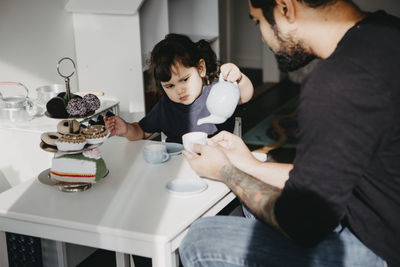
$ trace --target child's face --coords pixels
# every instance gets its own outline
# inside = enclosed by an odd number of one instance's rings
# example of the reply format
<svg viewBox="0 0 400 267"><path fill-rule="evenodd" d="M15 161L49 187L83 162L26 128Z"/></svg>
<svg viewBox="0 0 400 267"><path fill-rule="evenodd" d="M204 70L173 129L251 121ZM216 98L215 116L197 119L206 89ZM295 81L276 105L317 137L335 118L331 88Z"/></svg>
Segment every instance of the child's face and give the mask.
<svg viewBox="0 0 400 267"><path fill-rule="evenodd" d="M198 67L186 67L179 63L174 64L171 68L171 79L166 82L161 82L161 85L166 93L170 100L176 103L180 103L185 105L189 105L193 103L200 95L202 91L203 86L202 77L204 77L206 72L205 69L205 64L203 59L201 59Z"/></svg>

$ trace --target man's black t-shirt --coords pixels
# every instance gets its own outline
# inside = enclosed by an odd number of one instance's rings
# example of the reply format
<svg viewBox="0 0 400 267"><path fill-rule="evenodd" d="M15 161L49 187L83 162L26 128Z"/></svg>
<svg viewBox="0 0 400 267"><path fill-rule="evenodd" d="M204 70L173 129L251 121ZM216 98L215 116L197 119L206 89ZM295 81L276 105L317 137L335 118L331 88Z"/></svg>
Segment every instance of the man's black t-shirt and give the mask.
<svg viewBox="0 0 400 267"><path fill-rule="evenodd" d="M400 20L381 11L369 15L346 33L331 56L321 61L302 86L298 112L300 142L297 148L293 169L280 197L275 206L275 213L279 224L294 240L307 245L312 245L317 243L340 223L348 228L370 249L394 266L400 266Z"/></svg>
<svg viewBox="0 0 400 267"><path fill-rule="evenodd" d="M201 131L205 132L210 136L214 135L221 130L226 130L232 132L234 127L234 118L232 117L228 119L225 123L216 125L208 123L206 124L197 125L198 119L211 115L206 106L206 102L211 89L214 83L204 87L200 96L190 105L186 105L173 102L164 94L161 99L143 119L139 121L139 125L141 126L142 130L148 133L163 132L167 137L167 142L171 142L182 143L182 135L188 132L195 131Z"/></svg>

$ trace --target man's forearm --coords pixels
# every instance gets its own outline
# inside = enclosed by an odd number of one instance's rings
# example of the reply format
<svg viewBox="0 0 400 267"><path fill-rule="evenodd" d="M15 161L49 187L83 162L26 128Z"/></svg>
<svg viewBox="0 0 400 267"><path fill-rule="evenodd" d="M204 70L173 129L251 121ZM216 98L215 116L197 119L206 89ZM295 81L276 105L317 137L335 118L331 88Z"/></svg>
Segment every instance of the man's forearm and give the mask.
<svg viewBox="0 0 400 267"><path fill-rule="evenodd" d="M234 167L233 165L225 165L221 171L221 179L253 213L256 217L281 231L275 217L274 210L275 202L281 193L281 189L271 185L264 183Z"/></svg>

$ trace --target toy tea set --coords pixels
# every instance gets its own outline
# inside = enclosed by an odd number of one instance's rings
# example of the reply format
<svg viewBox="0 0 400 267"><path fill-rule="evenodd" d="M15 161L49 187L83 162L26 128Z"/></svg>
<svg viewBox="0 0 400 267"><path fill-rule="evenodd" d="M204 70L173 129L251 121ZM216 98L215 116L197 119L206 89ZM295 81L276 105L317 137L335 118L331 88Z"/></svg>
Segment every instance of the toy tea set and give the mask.
<svg viewBox="0 0 400 267"><path fill-rule="evenodd" d="M240 91L237 82L229 82L224 80L221 74L217 83L213 85L206 101L206 106L210 114L209 116L202 118L197 121L197 125L208 123L219 124L224 122L231 117L234 112L240 97ZM145 159L148 163L158 164L167 161L169 158L167 143L165 145L161 144L157 144L149 145L144 148L143 155ZM181 148L193 153L193 152L190 148L190 143L196 143L205 145L207 142L207 133L203 132L189 132L182 136L183 147Z"/></svg>
<svg viewBox="0 0 400 267"><path fill-rule="evenodd" d="M240 91L237 82L229 82L224 80L221 73L218 82L211 88L210 92L206 101L206 106L211 115L201 118L197 121L197 125L208 123L219 124L223 123L232 116L235 110L239 100L240 96ZM203 145L207 143L207 134L203 132L190 132L183 135L182 138L183 144L186 150L193 153L193 152L190 148L190 143L197 143Z"/></svg>
<svg viewBox="0 0 400 267"><path fill-rule="evenodd" d="M63 58L58 62L57 69L60 76L64 78L66 90L49 99L46 104L46 110L45 115L50 118L60 119L56 132L47 132L42 134L40 146L45 151L55 153L51 168L47 169L40 173L38 179L45 184L57 187L60 191L69 192L85 191L95 183L104 178L109 172L98 148L109 136L108 130L102 125L93 125L85 126L80 124L76 119L86 118L94 113L100 106L100 101L95 95L87 94L82 97L71 93L69 79L75 73L75 64L71 58ZM198 120L198 125L205 123L222 123L232 116L240 97L240 93L237 83L226 82L220 74L219 82L212 87L206 102L207 109L211 112L209 116ZM161 163L169 159L172 149L175 154L177 148L180 152L181 148L167 146L161 147L146 147L142 153L148 163ZM178 186L174 184L181 181L176 181L167 185L167 190L184 193L194 192L192 187L188 192L190 185ZM67 59L73 64L73 71L68 75L64 75L60 70L60 64ZM188 137L189 142L197 142L196 137ZM204 191L206 186L205 182L200 185ZM204 136L200 135L203 143Z"/></svg>
<svg viewBox="0 0 400 267"><path fill-rule="evenodd" d="M206 106L211 115L198 120L197 125L208 123L219 124L224 122L232 116L238 103L240 96L240 91L236 82L232 83L224 80L221 74L219 80L213 87L212 87L206 102ZM207 189L208 185L203 179L173 179L166 186L167 190L172 193L181 196L188 196L199 193ZM196 143L204 145L207 144L207 133L203 132L190 132L183 135L182 138L184 149L194 154L190 147L191 143Z"/></svg>

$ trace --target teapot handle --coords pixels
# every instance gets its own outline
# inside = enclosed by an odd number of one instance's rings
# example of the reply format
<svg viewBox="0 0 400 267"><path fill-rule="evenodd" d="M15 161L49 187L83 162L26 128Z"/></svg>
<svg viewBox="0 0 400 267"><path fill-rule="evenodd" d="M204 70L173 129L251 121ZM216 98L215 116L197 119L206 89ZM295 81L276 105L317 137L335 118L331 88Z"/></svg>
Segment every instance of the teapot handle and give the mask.
<svg viewBox="0 0 400 267"><path fill-rule="evenodd" d="M222 73L219 73L219 82L224 81L222 82L227 82L223 77ZM233 83L233 84L237 85L237 82L236 81L231 83Z"/></svg>
<svg viewBox="0 0 400 267"><path fill-rule="evenodd" d="M34 116L38 114L38 109L36 104L31 100L27 98L26 102L25 100L25 105L27 113L31 116Z"/></svg>
<svg viewBox="0 0 400 267"><path fill-rule="evenodd" d="M26 97L28 97L29 92L27 88L24 84L17 82L4 81L0 81L0 85L11 85L20 86L24 88L26 92Z"/></svg>

